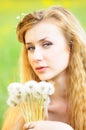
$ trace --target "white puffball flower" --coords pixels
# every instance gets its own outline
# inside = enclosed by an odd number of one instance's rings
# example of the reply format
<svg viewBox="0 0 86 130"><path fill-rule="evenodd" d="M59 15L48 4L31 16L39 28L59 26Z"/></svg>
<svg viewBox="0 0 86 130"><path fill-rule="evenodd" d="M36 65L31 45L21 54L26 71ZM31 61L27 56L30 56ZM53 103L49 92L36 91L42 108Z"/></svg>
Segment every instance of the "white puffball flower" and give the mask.
<svg viewBox="0 0 86 130"><path fill-rule="evenodd" d="M14 103L13 98L11 98L11 96L7 99L7 103L9 106L13 106L18 105Z"/></svg>
<svg viewBox="0 0 86 130"><path fill-rule="evenodd" d="M20 19L20 16L17 16L16 19Z"/></svg>
<svg viewBox="0 0 86 130"><path fill-rule="evenodd" d="M8 89L9 94L12 95L10 94L15 94L20 91L22 90L20 89L24 86L20 83L16 82L9 84Z"/></svg>
<svg viewBox="0 0 86 130"><path fill-rule="evenodd" d="M16 105L19 104L22 99L23 95L23 85L21 83L15 82L13 83L11 83L8 87L9 96L7 101L8 105L12 104Z"/></svg>
<svg viewBox="0 0 86 130"><path fill-rule="evenodd" d="M50 95L54 93L54 86L52 84L45 81L41 81L40 83L39 81L39 91L38 89L39 93L46 95Z"/></svg>
<svg viewBox="0 0 86 130"><path fill-rule="evenodd" d="M45 94L46 95L48 91L47 87L47 83L45 81L41 81L40 83L39 81L38 88L39 86L38 92L41 94Z"/></svg>
<svg viewBox="0 0 86 130"><path fill-rule="evenodd" d="M28 94L35 93L37 85L37 82L33 80L29 80L31 81L27 81L24 85L25 92Z"/></svg>
<svg viewBox="0 0 86 130"><path fill-rule="evenodd" d="M21 98L14 95L12 96L13 95L9 96L8 101L7 99L7 104L10 106L14 106L18 105L21 101Z"/></svg>
<svg viewBox="0 0 86 130"><path fill-rule="evenodd" d="M54 84L52 84L48 82L47 82L48 94L48 95L52 95L54 93L55 89L53 85Z"/></svg>
<svg viewBox="0 0 86 130"><path fill-rule="evenodd" d="M48 95L44 95L46 96L43 96L43 105L46 106L50 103L50 99Z"/></svg>

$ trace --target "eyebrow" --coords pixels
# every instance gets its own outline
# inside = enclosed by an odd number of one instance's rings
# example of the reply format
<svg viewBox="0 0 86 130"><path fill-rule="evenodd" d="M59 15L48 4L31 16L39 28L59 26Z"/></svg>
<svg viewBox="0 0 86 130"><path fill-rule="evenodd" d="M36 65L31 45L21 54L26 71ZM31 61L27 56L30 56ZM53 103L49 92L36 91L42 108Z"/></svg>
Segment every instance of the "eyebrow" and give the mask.
<svg viewBox="0 0 86 130"><path fill-rule="evenodd" d="M37 42L43 42L48 38L46 37L41 39ZM34 44L32 42L28 42L25 44Z"/></svg>

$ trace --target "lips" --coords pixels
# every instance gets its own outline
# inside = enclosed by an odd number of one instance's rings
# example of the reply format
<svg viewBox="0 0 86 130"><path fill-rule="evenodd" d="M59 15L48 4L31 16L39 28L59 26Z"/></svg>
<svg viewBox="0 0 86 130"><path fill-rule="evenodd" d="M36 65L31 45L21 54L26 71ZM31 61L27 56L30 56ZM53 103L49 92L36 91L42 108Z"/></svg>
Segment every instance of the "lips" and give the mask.
<svg viewBox="0 0 86 130"><path fill-rule="evenodd" d="M43 72L49 67L45 66L39 66L41 67L36 67L36 71L39 72Z"/></svg>

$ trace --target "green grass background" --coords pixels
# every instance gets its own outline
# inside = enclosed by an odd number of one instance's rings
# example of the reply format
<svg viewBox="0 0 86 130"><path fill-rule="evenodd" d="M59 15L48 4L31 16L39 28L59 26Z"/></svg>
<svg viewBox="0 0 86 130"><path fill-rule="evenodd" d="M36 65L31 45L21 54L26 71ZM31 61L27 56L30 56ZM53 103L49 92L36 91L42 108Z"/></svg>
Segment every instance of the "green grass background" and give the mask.
<svg viewBox="0 0 86 130"><path fill-rule="evenodd" d="M6 101L8 96L7 91L7 87L10 82L20 81L19 80L19 58L21 47L21 43L18 42L16 36L16 28L18 21L17 19L16 21L16 16L20 15L22 13L26 13L31 12L37 10L44 9L53 5L59 5L63 6L71 11L79 20L84 29L86 30L86 4L85 0L2 0L0 3L0 130L2 125L3 117L4 113L7 108L7 106Z"/></svg>

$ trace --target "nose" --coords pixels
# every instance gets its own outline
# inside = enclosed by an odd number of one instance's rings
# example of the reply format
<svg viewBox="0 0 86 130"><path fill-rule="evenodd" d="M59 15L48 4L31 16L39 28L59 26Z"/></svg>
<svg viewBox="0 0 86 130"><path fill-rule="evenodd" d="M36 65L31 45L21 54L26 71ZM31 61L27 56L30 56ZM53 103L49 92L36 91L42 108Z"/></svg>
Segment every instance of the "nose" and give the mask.
<svg viewBox="0 0 86 130"><path fill-rule="evenodd" d="M41 48L35 48L33 55L33 61L39 61L43 60L43 56Z"/></svg>

